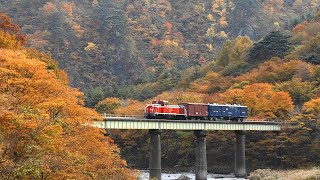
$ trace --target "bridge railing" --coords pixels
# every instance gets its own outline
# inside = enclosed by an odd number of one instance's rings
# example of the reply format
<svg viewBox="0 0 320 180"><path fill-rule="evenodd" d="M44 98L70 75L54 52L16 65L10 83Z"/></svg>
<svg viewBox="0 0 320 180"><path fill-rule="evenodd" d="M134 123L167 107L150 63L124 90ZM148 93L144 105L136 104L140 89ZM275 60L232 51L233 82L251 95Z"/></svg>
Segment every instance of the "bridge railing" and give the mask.
<svg viewBox="0 0 320 180"><path fill-rule="evenodd" d="M128 118L144 118L144 116L142 115L129 115L115 114L109 114L103 113L102 115L104 118L113 117Z"/></svg>
<svg viewBox="0 0 320 180"><path fill-rule="evenodd" d="M252 119L248 118L250 119L245 119L245 122L254 122L259 123L257 122L266 123L275 123L280 125L281 127L286 128L297 128L299 124L295 122L285 121L277 119ZM112 118L112 119L116 118L121 119L132 119L130 120L139 119L144 119L145 117L141 115L131 115L115 114L111 114L103 113L102 115L104 119ZM232 121L225 120L223 121L230 122L234 122Z"/></svg>

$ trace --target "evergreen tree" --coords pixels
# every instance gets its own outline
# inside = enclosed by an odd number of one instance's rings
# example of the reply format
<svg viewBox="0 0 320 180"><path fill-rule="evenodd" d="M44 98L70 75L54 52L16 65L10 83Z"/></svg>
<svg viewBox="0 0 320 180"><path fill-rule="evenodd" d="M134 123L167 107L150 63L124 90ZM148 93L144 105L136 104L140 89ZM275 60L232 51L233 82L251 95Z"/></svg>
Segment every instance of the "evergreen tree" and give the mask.
<svg viewBox="0 0 320 180"><path fill-rule="evenodd" d="M307 55L303 57L303 61L304 60L311 63L316 64L320 64L320 55L315 53L310 53L312 54L307 54Z"/></svg>
<svg viewBox="0 0 320 180"><path fill-rule="evenodd" d="M278 57L283 58L286 54L290 47L288 42L289 36L284 35L278 31L273 31L263 39L260 41L254 44L252 48L249 52L247 61L249 62L247 63L251 63L255 64L263 62L273 57Z"/></svg>
<svg viewBox="0 0 320 180"><path fill-rule="evenodd" d="M101 87L98 87L90 89L85 92L86 99L85 100L85 104L90 107L92 107L97 104L97 103L105 98L105 93L103 88Z"/></svg>
<svg viewBox="0 0 320 180"><path fill-rule="evenodd" d="M320 47L320 35L318 32L318 35L312 38L312 39L305 43L304 48L305 46L304 51L303 50L300 54L301 57L302 55L302 59L308 62L315 64L320 64L320 55L319 51Z"/></svg>

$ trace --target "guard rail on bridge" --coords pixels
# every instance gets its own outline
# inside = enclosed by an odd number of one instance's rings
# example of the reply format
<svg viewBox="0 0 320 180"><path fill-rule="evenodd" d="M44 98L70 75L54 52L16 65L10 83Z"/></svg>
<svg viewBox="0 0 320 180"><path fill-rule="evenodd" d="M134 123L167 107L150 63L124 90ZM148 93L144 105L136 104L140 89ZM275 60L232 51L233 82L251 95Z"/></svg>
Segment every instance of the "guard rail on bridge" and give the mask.
<svg viewBox="0 0 320 180"><path fill-rule="evenodd" d="M156 119L147 119L132 117L107 117L102 121L95 121L93 125L95 127L106 129L143 129L148 130L148 129L171 130L231 130L254 131L281 131L281 126L278 122L256 121L233 122L231 121L220 121L186 120L178 120Z"/></svg>

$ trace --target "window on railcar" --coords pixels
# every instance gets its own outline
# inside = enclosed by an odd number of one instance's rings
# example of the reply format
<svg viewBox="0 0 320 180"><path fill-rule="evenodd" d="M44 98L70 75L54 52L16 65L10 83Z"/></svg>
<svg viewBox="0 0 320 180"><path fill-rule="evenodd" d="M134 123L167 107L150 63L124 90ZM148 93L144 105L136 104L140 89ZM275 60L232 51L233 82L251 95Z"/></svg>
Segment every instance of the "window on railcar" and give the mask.
<svg viewBox="0 0 320 180"><path fill-rule="evenodd" d="M235 115L237 116L241 115L241 108L239 107L235 107Z"/></svg>
<svg viewBox="0 0 320 180"><path fill-rule="evenodd" d="M234 107L229 107L227 108L228 112L229 117L230 116L234 116Z"/></svg>
<svg viewBox="0 0 320 180"><path fill-rule="evenodd" d="M245 107L241 108L242 113L241 111L241 113L245 116L249 115L248 114L248 109Z"/></svg>

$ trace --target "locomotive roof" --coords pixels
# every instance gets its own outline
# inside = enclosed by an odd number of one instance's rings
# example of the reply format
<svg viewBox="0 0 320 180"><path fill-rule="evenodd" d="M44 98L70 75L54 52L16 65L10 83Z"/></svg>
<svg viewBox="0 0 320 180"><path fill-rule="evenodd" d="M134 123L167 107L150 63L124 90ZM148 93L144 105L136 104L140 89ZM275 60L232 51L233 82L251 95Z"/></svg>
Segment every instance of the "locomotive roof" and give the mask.
<svg viewBox="0 0 320 180"><path fill-rule="evenodd" d="M160 104L147 104L147 106L163 106Z"/></svg>
<svg viewBox="0 0 320 180"><path fill-rule="evenodd" d="M147 104L147 106L155 106L159 107L157 106L162 107L179 107L179 105L167 105L163 106L160 104Z"/></svg>

